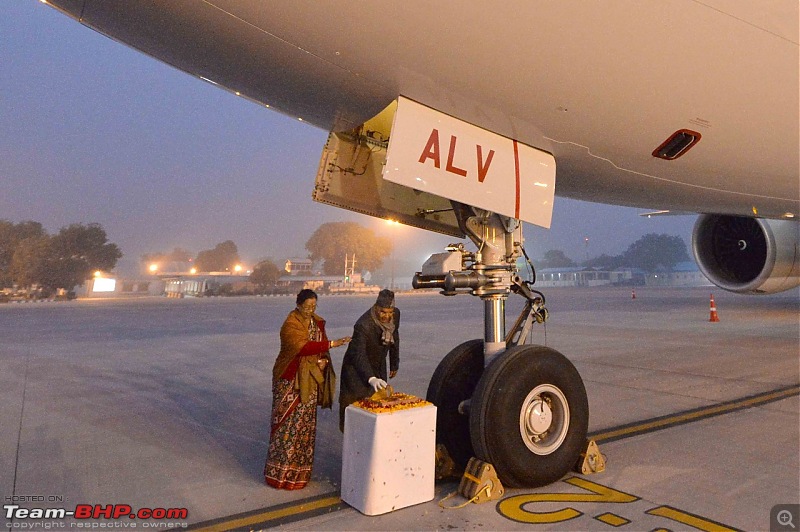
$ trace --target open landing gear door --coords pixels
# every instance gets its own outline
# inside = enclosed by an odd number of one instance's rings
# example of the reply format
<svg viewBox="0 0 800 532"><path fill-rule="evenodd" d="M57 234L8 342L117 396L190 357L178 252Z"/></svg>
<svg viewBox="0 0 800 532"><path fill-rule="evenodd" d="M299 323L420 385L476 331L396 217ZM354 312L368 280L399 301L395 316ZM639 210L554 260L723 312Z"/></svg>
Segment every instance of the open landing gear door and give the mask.
<svg viewBox="0 0 800 532"><path fill-rule="evenodd" d="M401 97L395 117L385 170L383 176L386 180L442 196L472 206L544 227L550 228L555 184L555 160L551 154L485 130Z"/></svg>
<svg viewBox="0 0 800 532"><path fill-rule="evenodd" d="M449 199L416 189L386 181L382 177L390 136L391 125L397 108L397 102L393 102L378 115L353 131L331 133L323 151L312 197L316 201L376 217L398 221L404 224L461 238L465 236L461 229Z"/></svg>
<svg viewBox="0 0 800 532"><path fill-rule="evenodd" d="M555 183L555 160L550 154L467 123L405 98L401 97L375 117L354 131L331 133L322 155L313 196L314 200L382 218L391 218L406 224L459 237L465 236L453 211L451 200L545 227L550 227Z"/></svg>

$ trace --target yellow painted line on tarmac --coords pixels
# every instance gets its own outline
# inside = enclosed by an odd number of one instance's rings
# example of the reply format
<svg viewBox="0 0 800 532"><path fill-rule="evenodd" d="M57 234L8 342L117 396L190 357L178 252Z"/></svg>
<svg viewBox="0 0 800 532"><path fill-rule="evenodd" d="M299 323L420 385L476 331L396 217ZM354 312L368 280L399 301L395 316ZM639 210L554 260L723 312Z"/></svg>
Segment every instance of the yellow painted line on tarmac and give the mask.
<svg viewBox="0 0 800 532"><path fill-rule="evenodd" d="M731 528L719 523L667 506L662 506L649 510L645 513L666 518L703 531L710 532L738 532L738 529Z"/></svg>
<svg viewBox="0 0 800 532"><path fill-rule="evenodd" d="M644 422L596 433L590 435L590 439L594 439L598 443L605 441L621 439L635 435L654 431L669 426L677 425L699 420L703 418L711 417L733 411L752 407L800 394L800 385L794 385L789 387L759 394L728 402L684 412Z"/></svg>
<svg viewBox="0 0 800 532"><path fill-rule="evenodd" d="M251 528L255 525L259 525L270 526L271 522L294 516L328 508L332 508L342 503L340 496L330 496L323 498L291 505L283 508L268 510L243 517L235 518L225 518L219 522L203 526L189 527L193 530L204 532L221 532L244 528Z"/></svg>
<svg viewBox="0 0 800 532"><path fill-rule="evenodd" d="M594 517L595 519L614 527L618 527L626 525L630 523L631 521L621 516L608 512L602 514Z"/></svg>
<svg viewBox="0 0 800 532"><path fill-rule="evenodd" d="M521 523L538 524L556 523L580 517L583 513L573 508L565 508L555 511L536 511L531 507L537 503L571 502L576 503L631 503L637 501L638 497L577 477L571 477L563 481L583 489L590 493L532 493L513 496L504 499L497 504L496 511L507 518Z"/></svg>

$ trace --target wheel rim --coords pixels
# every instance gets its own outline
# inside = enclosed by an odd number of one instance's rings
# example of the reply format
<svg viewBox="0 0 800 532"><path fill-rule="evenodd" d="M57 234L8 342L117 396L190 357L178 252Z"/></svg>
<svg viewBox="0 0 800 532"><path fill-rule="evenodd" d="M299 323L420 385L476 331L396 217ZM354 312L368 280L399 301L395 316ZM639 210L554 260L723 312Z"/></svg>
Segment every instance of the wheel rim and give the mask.
<svg viewBox="0 0 800 532"><path fill-rule="evenodd" d="M550 384L536 386L525 398L520 409L519 428L521 437L530 451L538 455L547 455L557 450L563 442L568 433L570 418L570 412L567 399L559 388Z"/></svg>

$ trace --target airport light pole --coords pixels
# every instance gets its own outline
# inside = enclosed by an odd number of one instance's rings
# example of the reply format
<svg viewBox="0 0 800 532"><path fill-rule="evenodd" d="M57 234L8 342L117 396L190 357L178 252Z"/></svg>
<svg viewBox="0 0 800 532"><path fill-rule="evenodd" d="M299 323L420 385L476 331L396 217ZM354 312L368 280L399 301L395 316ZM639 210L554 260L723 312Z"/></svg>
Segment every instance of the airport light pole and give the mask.
<svg viewBox="0 0 800 532"><path fill-rule="evenodd" d="M395 244L394 239L395 233L393 230L390 234L390 259L391 277L389 289L394 291L395 287L395 259L394 252ZM385 223L390 226L396 226L400 225L400 222L394 220L388 219Z"/></svg>
<svg viewBox="0 0 800 532"><path fill-rule="evenodd" d="M589 238L587 237L586 236L584 240L585 242L585 260L587 264L589 260L589 253L588 249L589 245Z"/></svg>

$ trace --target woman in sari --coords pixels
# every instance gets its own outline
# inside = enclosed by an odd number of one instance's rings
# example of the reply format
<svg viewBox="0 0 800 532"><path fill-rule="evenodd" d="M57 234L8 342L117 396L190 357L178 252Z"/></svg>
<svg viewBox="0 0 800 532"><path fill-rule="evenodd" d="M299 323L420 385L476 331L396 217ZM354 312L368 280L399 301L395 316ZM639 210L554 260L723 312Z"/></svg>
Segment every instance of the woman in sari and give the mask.
<svg viewBox="0 0 800 532"><path fill-rule="evenodd" d="M329 341L325 332L325 320L316 314L317 296L312 290L304 289L298 295L296 301L297 307L289 313L280 331L281 348L273 369L273 400L269 449L264 471L266 483L276 488L292 490L304 488L310 478L313 461L316 432L317 405L330 409L336 384L328 349L346 344L351 339L347 337Z"/></svg>

